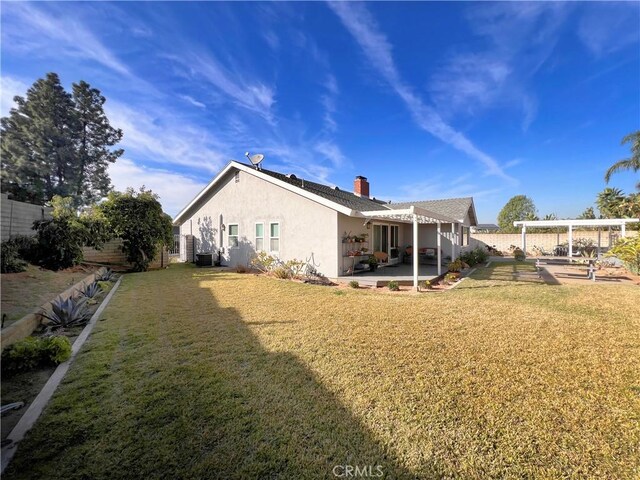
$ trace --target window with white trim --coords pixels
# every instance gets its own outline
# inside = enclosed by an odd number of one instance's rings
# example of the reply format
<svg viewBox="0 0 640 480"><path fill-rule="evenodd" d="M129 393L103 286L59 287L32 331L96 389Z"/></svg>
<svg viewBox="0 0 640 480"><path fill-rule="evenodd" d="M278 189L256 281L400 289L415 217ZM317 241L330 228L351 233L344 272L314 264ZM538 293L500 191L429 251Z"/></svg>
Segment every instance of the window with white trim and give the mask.
<svg viewBox="0 0 640 480"><path fill-rule="evenodd" d="M279 223L270 223L270 252L279 252L280 228Z"/></svg>
<svg viewBox="0 0 640 480"><path fill-rule="evenodd" d="M255 226L255 248L256 252L259 252L264 250L264 224L262 223L256 223Z"/></svg>
<svg viewBox="0 0 640 480"><path fill-rule="evenodd" d="M228 226L228 246L231 247L238 247L239 231L238 224L231 224L229 225Z"/></svg>

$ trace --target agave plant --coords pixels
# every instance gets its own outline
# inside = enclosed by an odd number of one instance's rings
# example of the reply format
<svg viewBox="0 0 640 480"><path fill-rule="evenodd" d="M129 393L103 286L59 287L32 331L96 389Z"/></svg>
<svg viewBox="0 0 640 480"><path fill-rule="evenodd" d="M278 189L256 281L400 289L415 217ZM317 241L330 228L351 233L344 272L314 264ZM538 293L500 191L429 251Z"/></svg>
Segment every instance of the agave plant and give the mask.
<svg viewBox="0 0 640 480"><path fill-rule="evenodd" d="M82 296L90 299L93 298L102 292L102 288L100 286L97 282L94 282L88 285L80 292Z"/></svg>
<svg viewBox="0 0 640 480"><path fill-rule="evenodd" d="M88 297L81 297L77 299L70 297L65 300L57 299L51 302L52 308L51 312L44 310L41 313L42 316L49 320L49 328L55 328L60 327L65 328L83 324L87 322L91 315L87 308L86 304Z"/></svg>
<svg viewBox="0 0 640 480"><path fill-rule="evenodd" d="M100 281L114 281L115 279L115 274L112 269L108 268L107 268L105 272L98 276L97 280Z"/></svg>

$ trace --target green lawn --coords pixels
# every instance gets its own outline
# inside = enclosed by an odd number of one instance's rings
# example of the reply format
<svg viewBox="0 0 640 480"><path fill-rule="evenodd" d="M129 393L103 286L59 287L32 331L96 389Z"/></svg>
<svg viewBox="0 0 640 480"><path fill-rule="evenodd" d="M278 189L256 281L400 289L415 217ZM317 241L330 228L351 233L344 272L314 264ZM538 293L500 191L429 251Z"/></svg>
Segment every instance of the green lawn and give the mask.
<svg viewBox="0 0 640 480"><path fill-rule="evenodd" d="M632 285L546 285L532 278L508 279L514 265L504 264L477 273L446 294L380 295L370 291L337 289L174 265L168 270L128 275L41 419L18 450L5 478L116 478L333 478L334 465L380 466L387 478L637 478L640 466L640 289Z"/></svg>

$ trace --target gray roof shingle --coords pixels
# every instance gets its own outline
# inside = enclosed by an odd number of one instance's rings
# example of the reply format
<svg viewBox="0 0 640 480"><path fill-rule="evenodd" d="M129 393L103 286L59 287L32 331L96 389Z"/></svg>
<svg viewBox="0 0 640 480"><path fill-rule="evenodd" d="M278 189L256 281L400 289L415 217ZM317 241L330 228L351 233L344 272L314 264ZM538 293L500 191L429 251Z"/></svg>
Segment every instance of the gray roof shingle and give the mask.
<svg viewBox="0 0 640 480"><path fill-rule="evenodd" d="M472 197L432 200L416 201L410 202L392 203L387 206L393 209L401 209L413 206L420 207L438 214L444 215L462 222L471 208L471 221L473 226L477 222L475 215L475 211L472 207L473 203Z"/></svg>
<svg viewBox="0 0 640 480"><path fill-rule="evenodd" d="M407 208L413 206L421 207L431 211L457 220L462 222L471 208L472 226L477 223L472 197L396 203L390 203L380 200L359 197L350 192L304 179L304 189L319 196L355 211L368 211ZM287 175L277 172L263 169L259 171L294 186L302 188L302 179L292 175Z"/></svg>
<svg viewBox="0 0 640 480"><path fill-rule="evenodd" d="M388 208L388 204L383 201L359 197L352 193L329 186L310 181L305 179L304 182L304 189L315 194L348 208L358 211L380 210ZM278 172L263 169L259 171L294 186L302 188L302 184L303 180L294 176L288 176Z"/></svg>

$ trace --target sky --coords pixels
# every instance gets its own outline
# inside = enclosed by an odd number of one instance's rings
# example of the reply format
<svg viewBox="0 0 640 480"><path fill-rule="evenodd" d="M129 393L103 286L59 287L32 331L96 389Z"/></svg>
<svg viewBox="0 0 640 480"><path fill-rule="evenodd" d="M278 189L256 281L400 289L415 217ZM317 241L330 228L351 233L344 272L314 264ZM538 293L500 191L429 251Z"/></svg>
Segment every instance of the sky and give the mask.
<svg viewBox="0 0 640 480"><path fill-rule="evenodd" d="M144 185L159 194L164 210L175 216L231 159L246 162L245 152L265 154L263 167L351 190L356 175L368 177L375 198L404 201L473 196L480 223L491 223L511 196L525 194L534 200L540 216L553 213L560 218L574 217L593 204L597 193L606 186L602 176L611 164L630 155L628 146L619 144L623 136L640 128L640 2L467 3L463 2L352 3L174 2L49 2L1 4L1 115L7 116L15 95L23 96L35 80L55 71L70 92L72 82L87 81L107 98L105 108L112 125L123 130L124 155L108 170L117 190ZM613 175L610 185L631 194L639 174L630 172Z"/></svg>

